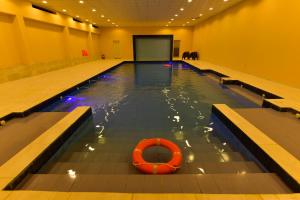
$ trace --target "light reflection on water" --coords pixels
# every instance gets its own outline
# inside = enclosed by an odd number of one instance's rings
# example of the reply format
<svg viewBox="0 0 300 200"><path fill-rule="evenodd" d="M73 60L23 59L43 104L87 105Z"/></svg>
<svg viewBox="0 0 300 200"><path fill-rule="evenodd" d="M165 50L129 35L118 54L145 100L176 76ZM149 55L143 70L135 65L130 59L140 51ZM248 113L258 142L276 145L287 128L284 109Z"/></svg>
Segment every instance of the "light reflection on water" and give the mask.
<svg viewBox="0 0 300 200"><path fill-rule="evenodd" d="M81 131L80 136L71 145L82 145L82 151L87 151L89 154L98 155L102 145L110 145L111 149L116 148L115 144L124 146L118 153L121 155L130 154L137 142L143 138L160 137L168 139L178 144L183 152L185 163L198 163L203 162L206 152L216 154L215 162L227 162L232 161L230 149L228 142L225 138L219 138L220 131L216 125L214 120L211 116L211 105L215 103L224 103L234 107L252 107L255 105L242 98L232 98L232 95L225 89L216 83L204 77L190 69L187 65L173 63L173 66L169 68L163 67L162 64L126 64L106 74L99 76L96 81L93 81L44 109L46 111L69 111L78 106L91 106L93 115L94 128ZM195 169L201 174L205 174L206 169L195 165ZM76 171L70 171L72 176L76 175ZM207 145L213 148L205 149ZM90 142L83 142L88 139ZM69 151L67 147L65 151Z"/></svg>

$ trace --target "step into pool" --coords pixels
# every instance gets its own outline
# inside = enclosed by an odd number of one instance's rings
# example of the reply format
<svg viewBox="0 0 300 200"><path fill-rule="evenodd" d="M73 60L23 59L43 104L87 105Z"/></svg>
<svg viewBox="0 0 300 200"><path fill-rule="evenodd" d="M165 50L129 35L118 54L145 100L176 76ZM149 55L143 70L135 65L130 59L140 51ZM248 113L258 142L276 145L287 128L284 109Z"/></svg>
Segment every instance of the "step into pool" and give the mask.
<svg viewBox="0 0 300 200"><path fill-rule="evenodd" d="M171 66L159 62L155 63L126 63L104 74L100 75L89 83L66 95L41 110L49 112L68 112L79 106L92 106L92 116L85 120L73 134L39 170L29 174L15 189L27 190L92 192L130 192L155 193L292 193L276 174L267 171L255 158L234 136L211 111L212 104L222 103L234 108L256 108L257 104L233 91L190 66L179 62L170 63ZM162 175L148 175L140 173L132 164L132 152L139 141L146 138L165 138L177 144L183 153L183 163L180 169L174 174ZM144 159L150 162L168 162L172 155L165 149L158 147L153 147L145 151L143 155Z"/></svg>

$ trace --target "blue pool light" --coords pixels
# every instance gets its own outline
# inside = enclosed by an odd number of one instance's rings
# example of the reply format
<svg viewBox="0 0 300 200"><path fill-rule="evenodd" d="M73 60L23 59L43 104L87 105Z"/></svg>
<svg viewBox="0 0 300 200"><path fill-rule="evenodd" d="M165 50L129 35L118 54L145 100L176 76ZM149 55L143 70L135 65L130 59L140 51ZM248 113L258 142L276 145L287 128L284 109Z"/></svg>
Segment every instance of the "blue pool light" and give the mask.
<svg viewBox="0 0 300 200"><path fill-rule="evenodd" d="M69 103L71 103L84 100L86 98L80 97L70 96L66 96L65 100L64 101L64 102Z"/></svg>
<svg viewBox="0 0 300 200"><path fill-rule="evenodd" d="M104 74L100 76L100 78L105 79L111 79L112 77L113 76L108 74Z"/></svg>

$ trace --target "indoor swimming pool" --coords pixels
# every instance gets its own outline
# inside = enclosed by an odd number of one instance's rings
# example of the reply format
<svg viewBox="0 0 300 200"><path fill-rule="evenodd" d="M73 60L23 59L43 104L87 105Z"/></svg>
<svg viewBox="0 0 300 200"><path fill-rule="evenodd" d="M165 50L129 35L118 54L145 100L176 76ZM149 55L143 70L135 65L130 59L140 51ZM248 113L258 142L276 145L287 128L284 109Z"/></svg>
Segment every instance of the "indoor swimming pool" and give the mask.
<svg viewBox="0 0 300 200"><path fill-rule="evenodd" d="M158 193L162 192L177 193L287 193L291 192L275 174L268 172L211 111L212 105L222 103L234 108L254 108L259 106L244 97L236 93L200 71L186 64L179 62L172 62L170 67L164 63L126 63L97 77L44 108L40 111L49 112L62 112L71 111L78 106L91 106L93 115L83 122L80 126L56 153L37 171L27 176L16 189L26 190L83 191L114 192L139 192ZM132 151L140 140L147 138L158 138L167 139L177 144L183 153L183 163L181 167L176 173L168 175L146 175L136 170L132 163ZM146 160L152 162L167 162L171 157L170 152L160 147L146 149L143 155Z"/></svg>

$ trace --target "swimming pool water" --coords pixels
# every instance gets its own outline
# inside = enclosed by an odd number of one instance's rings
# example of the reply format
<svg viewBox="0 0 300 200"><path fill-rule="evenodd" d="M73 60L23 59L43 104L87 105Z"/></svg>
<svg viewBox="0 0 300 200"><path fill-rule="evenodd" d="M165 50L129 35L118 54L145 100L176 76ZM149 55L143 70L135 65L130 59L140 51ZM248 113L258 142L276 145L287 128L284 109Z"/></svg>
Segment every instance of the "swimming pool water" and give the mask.
<svg viewBox="0 0 300 200"><path fill-rule="evenodd" d="M228 132L224 126L211 113L211 105L217 103L224 103L233 107L256 107L253 103L236 94L187 65L174 62L172 67L164 67L162 63L127 63L108 73L101 75L95 80L57 102L46 107L43 111L69 111L80 105L87 105L92 107L93 117L86 121L77 132L49 162L51 164L55 162L87 162L102 161L102 165L121 161L130 164L132 151L137 143L145 138L159 137L169 139L180 146L184 154L184 162L191 165L187 168L180 171L184 173L198 173L203 171L195 162L219 162L242 161L250 159L248 154L240 154L241 146ZM170 158L170 152L160 148L146 150L144 154L146 160L154 162L167 162ZM133 169L130 173L139 173ZM47 164L42 170L47 169Z"/></svg>
<svg viewBox="0 0 300 200"><path fill-rule="evenodd" d="M89 192L163 193L288 193L292 192L285 186L277 175L267 171L241 143L211 111L212 104L224 103L232 107L257 107L258 105L237 94L210 76L182 63L172 63L172 67L165 67L163 63L126 63L97 77L93 80L44 108L42 111L70 111L79 106L92 106L92 115L82 122L72 135L41 168L31 172L15 189L27 190ZM181 168L173 174L167 175L145 175L138 171L132 164L132 151L141 139L158 137L170 140L179 146L183 154L183 162ZM168 162L172 154L162 147L153 147L144 151L143 156L146 161L155 162Z"/></svg>

